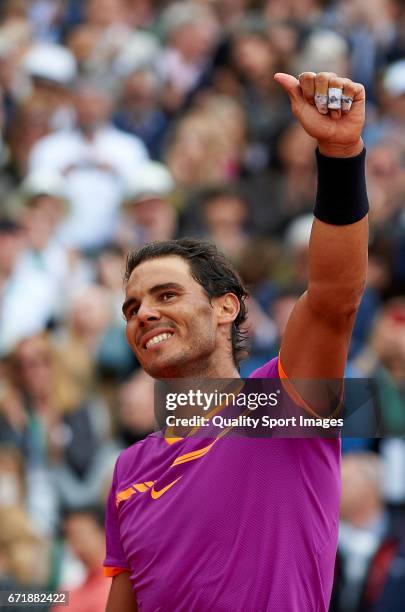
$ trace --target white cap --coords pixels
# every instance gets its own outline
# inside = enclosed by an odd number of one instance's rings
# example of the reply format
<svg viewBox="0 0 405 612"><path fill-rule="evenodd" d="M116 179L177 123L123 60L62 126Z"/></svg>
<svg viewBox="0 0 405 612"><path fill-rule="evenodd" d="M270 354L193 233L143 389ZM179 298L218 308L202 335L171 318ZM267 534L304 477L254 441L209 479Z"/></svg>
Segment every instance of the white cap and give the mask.
<svg viewBox="0 0 405 612"><path fill-rule="evenodd" d="M59 174L44 170L36 171L28 174L22 183L21 188L24 195L29 198L41 195L48 195L60 199L64 199L66 196L65 181L63 177Z"/></svg>
<svg viewBox="0 0 405 612"><path fill-rule="evenodd" d="M155 197L165 197L174 189L175 183L171 173L165 165L161 163L153 161L148 161L139 167L132 177L130 183L127 184L126 197L126 201L139 201Z"/></svg>
<svg viewBox="0 0 405 612"><path fill-rule="evenodd" d="M399 96L405 93L405 59L402 59L391 64L386 70L383 79L383 86L386 91L391 94L395 96Z"/></svg>
<svg viewBox="0 0 405 612"><path fill-rule="evenodd" d="M286 246L293 250L300 249L308 246L314 217L312 214L305 214L295 218L288 226L285 239Z"/></svg>
<svg viewBox="0 0 405 612"><path fill-rule="evenodd" d="M342 69L342 62L347 60L349 53L349 46L346 40L342 36L331 30L319 30L310 35L306 42L295 63L294 67L298 74L309 70L313 72L329 71L339 73Z"/></svg>
<svg viewBox="0 0 405 612"><path fill-rule="evenodd" d="M197 23L208 17L214 19L211 9L206 5L177 1L178 2L171 3L164 11L162 15L162 21L164 32L167 36L172 35L178 29L193 23Z"/></svg>
<svg viewBox="0 0 405 612"><path fill-rule="evenodd" d="M128 75L132 72L143 68L153 66L159 54L160 47L155 38L148 33L139 31L135 33L123 47L121 52L118 55L114 63L117 74L122 77Z"/></svg>
<svg viewBox="0 0 405 612"><path fill-rule="evenodd" d="M76 61L73 54L63 46L49 43L38 43L31 47L26 54L23 61L23 67L30 76L46 79L61 85L68 85L76 76Z"/></svg>

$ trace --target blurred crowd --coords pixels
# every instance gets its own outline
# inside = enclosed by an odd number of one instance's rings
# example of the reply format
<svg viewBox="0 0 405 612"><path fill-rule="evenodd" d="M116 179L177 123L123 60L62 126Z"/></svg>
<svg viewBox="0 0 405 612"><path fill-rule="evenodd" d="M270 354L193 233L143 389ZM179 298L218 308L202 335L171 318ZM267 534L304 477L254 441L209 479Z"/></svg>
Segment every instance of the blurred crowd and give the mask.
<svg viewBox="0 0 405 612"><path fill-rule="evenodd" d="M308 278L308 245L316 183L315 144L293 120L286 96L273 80L274 72L332 71L365 84L368 100L365 139L371 224L369 278L354 330L347 376L373 379L373 410L379 414L387 439L360 438L344 440L343 485L340 538L331 612L398 612L405 610L405 144L405 1L397 0L2 0L0 7L0 588L70 589L70 611L102 612L110 585L101 568L104 555L103 510L117 453L153 430L153 381L142 372L125 342L122 314L123 268L127 251L151 241L191 235L214 241L235 264L251 292L248 327L252 353L240 368L243 376L277 354L286 321Z"/></svg>

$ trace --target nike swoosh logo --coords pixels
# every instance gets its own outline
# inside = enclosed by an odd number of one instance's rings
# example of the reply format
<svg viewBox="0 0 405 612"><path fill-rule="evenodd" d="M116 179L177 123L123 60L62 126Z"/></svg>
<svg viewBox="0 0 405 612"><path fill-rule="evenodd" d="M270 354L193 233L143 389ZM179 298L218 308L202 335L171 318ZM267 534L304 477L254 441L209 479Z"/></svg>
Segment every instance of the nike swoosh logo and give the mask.
<svg viewBox="0 0 405 612"><path fill-rule="evenodd" d="M158 491L154 490L154 486L150 489L151 493L151 497L154 499L158 499L159 498L171 488L182 476L178 477L178 478L167 485L162 489Z"/></svg>

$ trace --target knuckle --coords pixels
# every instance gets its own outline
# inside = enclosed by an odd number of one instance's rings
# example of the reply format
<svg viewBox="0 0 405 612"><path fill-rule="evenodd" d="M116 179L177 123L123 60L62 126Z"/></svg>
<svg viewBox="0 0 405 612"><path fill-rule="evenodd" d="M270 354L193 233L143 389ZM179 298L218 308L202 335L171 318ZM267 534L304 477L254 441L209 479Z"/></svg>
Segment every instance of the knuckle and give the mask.
<svg viewBox="0 0 405 612"><path fill-rule="evenodd" d="M343 88L343 79L336 77L332 77L329 82L329 86L331 87L338 88Z"/></svg>
<svg viewBox="0 0 405 612"><path fill-rule="evenodd" d="M311 80L316 76L315 73L308 71L307 71L300 74L299 77L300 80Z"/></svg>
<svg viewBox="0 0 405 612"><path fill-rule="evenodd" d="M315 88L313 83L310 82L306 82L308 83L302 84L302 91L304 96L307 97L313 97L315 92Z"/></svg>

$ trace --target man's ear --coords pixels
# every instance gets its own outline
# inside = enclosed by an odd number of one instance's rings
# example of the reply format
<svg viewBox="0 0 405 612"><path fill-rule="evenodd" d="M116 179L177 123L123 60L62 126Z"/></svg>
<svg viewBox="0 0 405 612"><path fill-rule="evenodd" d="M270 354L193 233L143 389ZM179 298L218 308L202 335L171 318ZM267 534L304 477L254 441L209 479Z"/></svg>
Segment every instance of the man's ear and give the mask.
<svg viewBox="0 0 405 612"><path fill-rule="evenodd" d="M238 299L236 295L232 293L228 293L213 299L217 313L217 319L219 324L228 324L233 322L236 318L240 310L240 304Z"/></svg>

